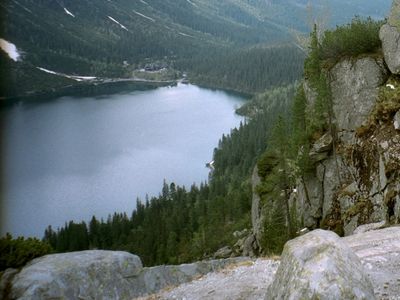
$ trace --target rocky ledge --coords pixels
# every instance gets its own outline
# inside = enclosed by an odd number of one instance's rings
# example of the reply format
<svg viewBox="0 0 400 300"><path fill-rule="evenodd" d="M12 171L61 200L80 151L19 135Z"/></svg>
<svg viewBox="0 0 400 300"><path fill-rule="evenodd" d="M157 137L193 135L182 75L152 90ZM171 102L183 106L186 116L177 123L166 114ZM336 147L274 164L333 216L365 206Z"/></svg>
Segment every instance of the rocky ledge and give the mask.
<svg viewBox="0 0 400 300"><path fill-rule="evenodd" d="M160 266L143 269L140 257L126 252L94 250L59 254L54 254L35 259L19 271L14 269L7 269L0 277L0 299L36 299L131 299L156 292L168 286L175 286L190 281L203 275L246 260L245 258L234 258L219 260L212 260L176 266Z"/></svg>
<svg viewBox="0 0 400 300"><path fill-rule="evenodd" d="M343 238L330 231L316 230L288 242L280 259L257 259L243 258L206 261L176 266L161 266L143 269L140 259L136 256L125 252L101 251L88 251L49 255L34 260L19 271L10 269L3 273L0 282L0 299L133 299L141 297L140 299L378 299L399 299L400 291L400 226L376 229L383 224L369 225L356 229L359 233Z"/></svg>
<svg viewBox="0 0 400 300"><path fill-rule="evenodd" d="M296 299L399 299L400 291L400 227L393 227L382 229L378 229L382 224L370 224L357 228L360 233L340 239L335 233L322 230L316 230L291 241L286 244L285 249L280 259L259 259L239 264L206 275L191 282L180 285L143 298L147 300L164 299Z"/></svg>

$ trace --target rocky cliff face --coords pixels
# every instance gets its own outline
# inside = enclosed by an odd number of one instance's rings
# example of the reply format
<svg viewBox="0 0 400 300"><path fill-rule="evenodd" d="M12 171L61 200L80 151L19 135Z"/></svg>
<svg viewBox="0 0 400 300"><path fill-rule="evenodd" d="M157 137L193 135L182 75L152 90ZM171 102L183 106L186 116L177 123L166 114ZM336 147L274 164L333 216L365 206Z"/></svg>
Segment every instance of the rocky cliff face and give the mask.
<svg viewBox="0 0 400 300"><path fill-rule="evenodd" d="M395 128L395 121L391 112L387 113L380 111L379 116L374 114L379 108L379 94L381 89L392 89L385 84L391 74L387 71L383 58L365 57L354 61L347 59L340 62L329 71L330 86L332 94L335 132L337 136L333 138L329 132L315 143L311 154L319 153L314 174L310 174L304 181L298 183L298 194L292 194L291 202L297 206L298 214L306 227L314 228L321 227L337 231L338 233L348 235L359 225L384 220L398 223L400 215L398 208L399 194L398 185L400 178L398 172L392 172L397 169L399 161L400 138L399 133ZM312 99L312 93L306 93L308 99ZM394 89L400 89L396 82Z"/></svg>
<svg viewBox="0 0 400 300"><path fill-rule="evenodd" d="M290 196L290 207L296 207L298 223L311 229L320 228L333 230L342 235L350 235L358 225L382 221L393 224L400 224L400 78L400 0L395 0L389 22L381 28L380 35L383 51L382 55L372 55L349 59L343 59L326 72L332 96L333 124L334 131L327 132L311 146L310 158L315 164L314 171L298 181ZM259 242L262 235L262 226L263 218L268 217L264 212L258 196L254 194L252 211L253 233ZM308 106L312 106L317 96L306 81L303 86L306 95ZM253 184L257 184L257 175L253 175Z"/></svg>
<svg viewBox="0 0 400 300"><path fill-rule="evenodd" d="M392 25L386 24L381 28L381 39L383 36L383 57L365 57L354 60L346 59L335 65L328 73L332 95L335 132L337 136L331 146L321 150L326 156L317 163L315 173L298 185L298 194L292 195L292 203L297 202L298 212L307 227L323 227L347 235L351 234L358 225L385 220L389 223L400 223L400 134L396 119L400 105L399 91L400 85L396 76L400 71L396 61L400 56L399 30L395 27L391 27L392 33L386 33L386 27ZM327 138L323 136L314 146L324 144L322 140ZM309 92L306 99L312 102L313 95ZM382 94L391 96L385 98Z"/></svg>

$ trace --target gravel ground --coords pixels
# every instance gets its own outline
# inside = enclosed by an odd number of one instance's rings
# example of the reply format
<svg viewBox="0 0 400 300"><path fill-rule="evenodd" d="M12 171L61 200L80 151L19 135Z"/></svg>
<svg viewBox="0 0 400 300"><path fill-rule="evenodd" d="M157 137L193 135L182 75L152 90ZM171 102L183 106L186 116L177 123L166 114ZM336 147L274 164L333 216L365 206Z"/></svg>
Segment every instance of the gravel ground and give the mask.
<svg viewBox="0 0 400 300"><path fill-rule="evenodd" d="M140 299L152 300L167 299L193 300L208 299L216 299L220 300L225 299L234 299L253 300L264 299L268 286L272 283L273 277L279 265L279 261L274 259L258 259L254 261L250 260L224 269L218 272L210 273L198 279L174 288L166 289L157 294Z"/></svg>

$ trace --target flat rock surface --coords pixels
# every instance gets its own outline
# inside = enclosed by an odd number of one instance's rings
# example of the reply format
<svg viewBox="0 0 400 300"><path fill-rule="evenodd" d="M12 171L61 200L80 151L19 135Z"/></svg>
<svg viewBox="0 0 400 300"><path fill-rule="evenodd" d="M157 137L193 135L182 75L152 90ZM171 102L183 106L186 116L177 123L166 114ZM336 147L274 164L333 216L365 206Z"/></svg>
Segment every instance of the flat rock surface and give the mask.
<svg viewBox="0 0 400 300"><path fill-rule="evenodd" d="M210 273L191 282L164 290L157 294L142 298L142 300L175 299L187 300L206 299L264 299L266 293L269 286L272 282L279 265L279 260L258 259L255 261L249 260L238 263L216 272ZM383 229L369 231L346 237L342 239L356 254L360 259L368 276L370 277L374 290L377 299L388 300L400 300L400 227L391 227Z"/></svg>
<svg viewBox="0 0 400 300"><path fill-rule="evenodd" d="M360 258L366 272L370 278L373 285L375 294L378 299L392 299L390 300L400 299L400 227L391 227L389 228L369 231L364 233L357 234L343 238L344 240L356 254Z"/></svg>
<svg viewBox="0 0 400 300"><path fill-rule="evenodd" d="M188 283L183 284L175 288L167 289L157 294L142 298L142 300L171 299L186 299L190 300L211 299L250 299L248 300L264 299L268 287L271 283L274 275L279 265L279 261L270 259L258 259L254 261L250 260L242 262L234 266L231 266L218 272L210 273L198 279Z"/></svg>

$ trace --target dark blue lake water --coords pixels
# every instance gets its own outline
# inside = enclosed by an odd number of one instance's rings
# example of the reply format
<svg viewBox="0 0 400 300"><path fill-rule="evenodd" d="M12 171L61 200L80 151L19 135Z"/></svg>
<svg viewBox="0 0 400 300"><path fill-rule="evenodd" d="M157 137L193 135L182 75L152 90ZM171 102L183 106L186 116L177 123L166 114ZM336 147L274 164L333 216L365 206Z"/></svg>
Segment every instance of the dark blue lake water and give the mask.
<svg viewBox="0 0 400 300"><path fill-rule="evenodd" d="M235 109L243 103L244 99L224 92L205 89L190 85L179 85L174 87L164 87L147 91L137 91L100 97L87 98L65 97L46 102L24 103L0 111L2 136L1 152L2 168L2 179L0 211L1 235L10 232L14 235L35 236L42 237L45 228L50 224L54 229L70 220L87 221L94 215L104 218L116 211L130 214L135 207L137 197L156 195L161 191L163 180L186 186L207 180L209 171L204 164L212 159L213 150L222 134L239 125L241 118L234 113Z"/></svg>

